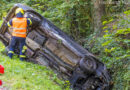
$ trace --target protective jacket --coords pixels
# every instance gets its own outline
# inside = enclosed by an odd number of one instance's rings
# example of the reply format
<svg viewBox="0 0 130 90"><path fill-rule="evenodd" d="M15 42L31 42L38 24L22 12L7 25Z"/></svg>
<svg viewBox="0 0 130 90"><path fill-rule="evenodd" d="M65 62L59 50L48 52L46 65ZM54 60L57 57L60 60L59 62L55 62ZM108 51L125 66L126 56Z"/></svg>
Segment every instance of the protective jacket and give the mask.
<svg viewBox="0 0 130 90"><path fill-rule="evenodd" d="M27 18L23 18L25 17L21 18L13 18L12 21L12 25L13 29L12 36L21 37L26 38L27 32Z"/></svg>

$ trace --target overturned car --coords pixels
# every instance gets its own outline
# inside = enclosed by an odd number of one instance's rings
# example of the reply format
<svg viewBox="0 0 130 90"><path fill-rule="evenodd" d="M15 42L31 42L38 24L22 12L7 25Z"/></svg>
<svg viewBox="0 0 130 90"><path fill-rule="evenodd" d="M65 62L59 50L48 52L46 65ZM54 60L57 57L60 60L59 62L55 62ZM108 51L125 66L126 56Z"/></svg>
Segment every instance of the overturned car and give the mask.
<svg viewBox="0 0 130 90"><path fill-rule="evenodd" d="M75 90L110 90L110 86L111 79L109 74L105 65L100 61L92 54L78 44L48 20L35 11L31 8L27 6L20 4L15 4L13 8L10 10L3 23L0 29L0 39L8 49L11 36L10 28L7 27L6 23L15 16L15 11L18 7L23 8L25 12L24 17L30 17L33 23L32 27L28 27L28 34L26 40L26 44L27 48L26 52L27 60L33 61L44 66L50 67L51 68L55 71L59 73L64 79L68 79L69 80L71 84L71 88ZM17 50L16 48L15 53L19 52Z"/></svg>

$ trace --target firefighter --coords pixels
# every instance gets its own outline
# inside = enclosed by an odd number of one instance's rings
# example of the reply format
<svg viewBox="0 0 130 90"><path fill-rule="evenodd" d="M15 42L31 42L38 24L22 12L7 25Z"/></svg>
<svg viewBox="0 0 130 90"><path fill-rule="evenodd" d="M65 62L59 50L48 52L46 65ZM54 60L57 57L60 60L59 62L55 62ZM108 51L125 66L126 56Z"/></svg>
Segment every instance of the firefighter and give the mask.
<svg viewBox="0 0 130 90"><path fill-rule="evenodd" d="M32 22L30 18L27 18L23 17L24 13L24 10L21 8L17 8L15 12L16 15L17 16L12 19L7 23L8 27L12 27L13 28L12 32L12 36L9 48L8 56L11 58L12 58L14 53L14 49L16 48L16 43L20 43L18 44L19 46L19 51L20 49L19 56L21 61L23 61L25 58L25 56L23 52L23 47L25 46L25 42L27 34L27 26L29 26L33 23Z"/></svg>

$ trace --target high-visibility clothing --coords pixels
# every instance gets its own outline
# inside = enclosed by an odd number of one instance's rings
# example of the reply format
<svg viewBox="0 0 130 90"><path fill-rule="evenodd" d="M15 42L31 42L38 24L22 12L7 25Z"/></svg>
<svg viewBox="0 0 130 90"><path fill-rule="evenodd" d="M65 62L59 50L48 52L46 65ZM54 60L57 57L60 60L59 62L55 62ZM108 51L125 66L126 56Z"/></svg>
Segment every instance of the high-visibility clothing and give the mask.
<svg viewBox="0 0 130 90"><path fill-rule="evenodd" d="M27 33L27 18L14 18L12 19L12 23L13 29L12 36L21 37L25 38Z"/></svg>
<svg viewBox="0 0 130 90"><path fill-rule="evenodd" d="M24 55L20 55L20 59L21 61L25 60L26 56Z"/></svg>
<svg viewBox="0 0 130 90"><path fill-rule="evenodd" d="M30 26L32 25L32 22L30 18L27 18L27 25ZM11 27L12 25L12 18L7 24L8 27ZM21 18L23 17L19 16L17 17Z"/></svg>
<svg viewBox="0 0 130 90"><path fill-rule="evenodd" d="M26 58L26 56L24 55L20 55L20 58Z"/></svg>
<svg viewBox="0 0 130 90"><path fill-rule="evenodd" d="M10 53L14 54L14 52L12 51L7 52Z"/></svg>
<svg viewBox="0 0 130 90"><path fill-rule="evenodd" d="M16 37L14 36L12 38L10 43L10 46L9 46L10 48L9 49L8 56L11 58L12 58L15 50L16 46L18 46L19 47L19 53L16 53L20 55L24 55L25 52L23 52L22 50L27 48L27 47L25 47L25 40L26 40L26 38L22 38L22 37ZM22 56L20 56L20 60L23 60L23 57ZM18 46L19 45L19 46Z"/></svg>
<svg viewBox="0 0 130 90"><path fill-rule="evenodd" d="M8 53L8 55L11 59L14 53L11 49Z"/></svg>
<svg viewBox="0 0 130 90"><path fill-rule="evenodd" d="M22 53L25 53L27 49L27 46L23 46Z"/></svg>

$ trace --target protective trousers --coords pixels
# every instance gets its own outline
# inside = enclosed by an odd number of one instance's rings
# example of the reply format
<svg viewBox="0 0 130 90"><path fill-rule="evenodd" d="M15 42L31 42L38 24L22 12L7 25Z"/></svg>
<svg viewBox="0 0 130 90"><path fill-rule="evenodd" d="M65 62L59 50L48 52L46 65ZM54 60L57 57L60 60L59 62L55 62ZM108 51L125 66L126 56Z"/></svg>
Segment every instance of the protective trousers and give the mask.
<svg viewBox="0 0 130 90"><path fill-rule="evenodd" d="M23 52L22 53L23 47L25 44L25 38L19 37L17 37L13 36L11 40L11 42L9 48L9 50L8 55L11 59L14 53L14 51L17 46L16 47L17 43L16 45L17 42L19 46L18 46L20 51L19 56L20 56L20 60L24 60L25 58L25 56Z"/></svg>

